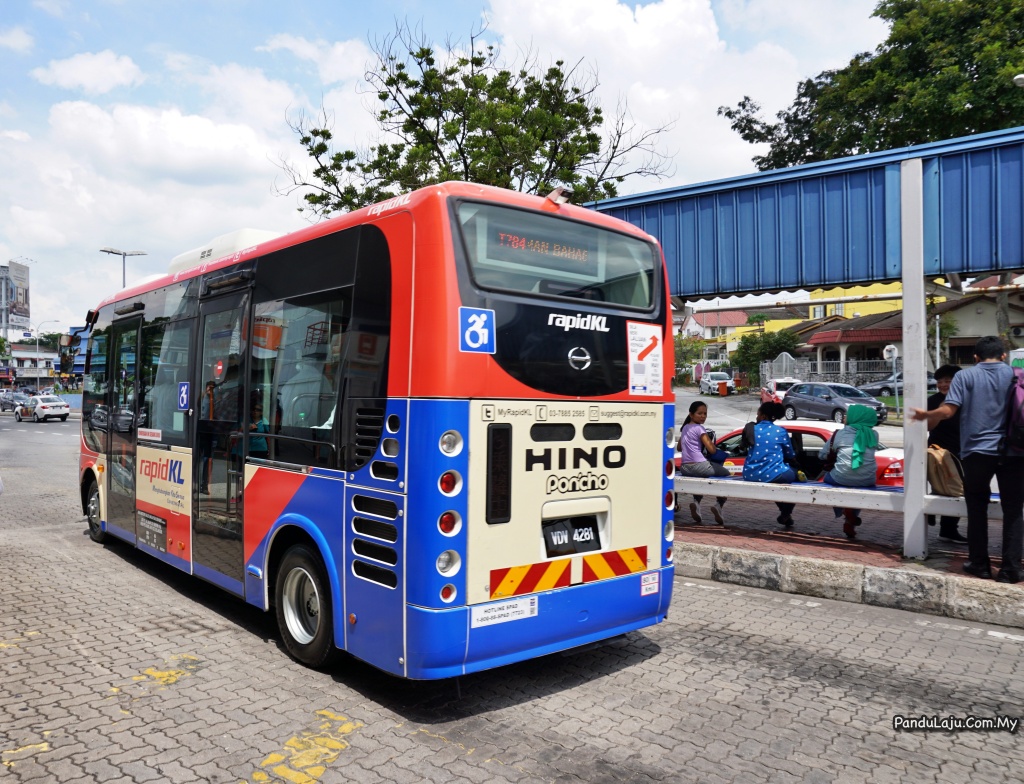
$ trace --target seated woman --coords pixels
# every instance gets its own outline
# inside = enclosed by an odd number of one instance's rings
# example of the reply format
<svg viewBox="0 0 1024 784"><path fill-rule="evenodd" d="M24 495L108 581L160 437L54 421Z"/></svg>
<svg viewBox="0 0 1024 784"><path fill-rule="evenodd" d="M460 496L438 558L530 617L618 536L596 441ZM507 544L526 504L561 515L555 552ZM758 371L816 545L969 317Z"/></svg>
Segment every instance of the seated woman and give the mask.
<svg viewBox="0 0 1024 784"><path fill-rule="evenodd" d="M705 478L714 476L723 477L729 476L729 471L719 464L708 460L703 453L702 448L710 454L715 454L717 448L704 426L707 416L707 407L705 403L696 400L689 406L689 412L681 429L679 444L681 459L680 474ZM689 507L692 518L698 524L702 523L701 506L702 496L694 495ZM723 508L726 498L718 497L711 511L718 525L724 525Z"/></svg>
<svg viewBox="0 0 1024 784"><path fill-rule="evenodd" d="M748 449L743 469L743 479L747 481L771 483L791 483L798 480L795 451L788 432L774 423L785 413L784 405L773 402L765 402L758 409L755 423L748 423L743 430L743 441ZM776 522L786 527L793 526L792 512L795 503L775 502L780 512Z"/></svg>
<svg viewBox="0 0 1024 784"><path fill-rule="evenodd" d="M877 464L875 458L875 451L878 445L878 436L872 428L877 424L877 415L873 409L860 405L851 405L847 411L846 427L836 432L820 451L819 457L828 463L830 450L835 453L834 465L823 477L824 482L835 486L858 487L874 487L876 483ZM842 529L848 538L856 538L855 528L861 524L858 509L834 507L835 516L846 518Z"/></svg>

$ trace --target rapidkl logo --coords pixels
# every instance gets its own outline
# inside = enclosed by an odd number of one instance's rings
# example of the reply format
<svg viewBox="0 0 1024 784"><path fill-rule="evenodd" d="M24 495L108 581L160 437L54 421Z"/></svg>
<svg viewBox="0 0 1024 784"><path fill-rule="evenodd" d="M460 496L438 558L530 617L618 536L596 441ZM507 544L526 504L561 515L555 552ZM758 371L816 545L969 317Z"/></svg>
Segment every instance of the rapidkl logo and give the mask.
<svg viewBox="0 0 1024 784"><path fill-rule="evenodd" d="M183 464L181 460L172 460L168 459L155 461L149 460L141 460L139 469L141 476L152 481L157 479L176 484L184 484L184 479L182 475L182 468Z"/></svg>

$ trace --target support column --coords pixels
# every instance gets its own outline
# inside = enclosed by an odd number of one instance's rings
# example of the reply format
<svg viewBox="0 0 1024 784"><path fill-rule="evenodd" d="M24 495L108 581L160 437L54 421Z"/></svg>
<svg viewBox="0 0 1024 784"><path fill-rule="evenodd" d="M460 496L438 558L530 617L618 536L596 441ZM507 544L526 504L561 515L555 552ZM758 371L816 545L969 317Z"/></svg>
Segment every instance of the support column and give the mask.
<svg viewBox="0 0 1024 784"><path fill-rule="evenodd" d="M924 277L923 208L922 159L912 159L901 162L901 247L903 306L902 332L903 344L904 404L923 410L927 406L926 366L927 362L925 281ZM926 489L926 454L927 430L924 422L914 422L905 417L903 430L904 450L904 557L924 559L928 555L927 532L923 508Z"/></svg>

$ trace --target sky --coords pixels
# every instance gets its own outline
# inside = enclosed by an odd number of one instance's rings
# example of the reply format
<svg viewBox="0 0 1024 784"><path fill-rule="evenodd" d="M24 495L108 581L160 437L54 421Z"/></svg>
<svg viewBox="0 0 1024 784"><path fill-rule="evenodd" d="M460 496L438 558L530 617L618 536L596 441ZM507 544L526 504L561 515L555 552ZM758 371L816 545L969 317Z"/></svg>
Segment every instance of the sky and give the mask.
<svg viewBox="0 0 1024 784"><path fill-rule="evenodd" d="M252 228L284 233L307 226L297 195L280 195L288 182L280 163L306 168L306 157L287 121L325 106L334 115L338 147L365 148L379 139L364 78L374 44L404 19L441 45L486 25L486 36L510 62L527 49L544 65L559 60L581 64L598 76L598 99L608 114L624 98L639 127L673 126L658 142L673 164L668 178L626 180L621 195L752 173L751 156L765 151L742 141L715 111L750 94L770 116L792 102L798 80L844 65L858 52L874 49L888 34L884 23L870 16L878 0L660 0L630 4L608 0L379 0L257 1L233 0L0 0L0 264L13 259L30 267L31 321L45 333L83 324L86 311L121 287L122 258L98 252L104 246L147 253L127 260L127 282L166 271L170 258L238 228Z"/></svg>

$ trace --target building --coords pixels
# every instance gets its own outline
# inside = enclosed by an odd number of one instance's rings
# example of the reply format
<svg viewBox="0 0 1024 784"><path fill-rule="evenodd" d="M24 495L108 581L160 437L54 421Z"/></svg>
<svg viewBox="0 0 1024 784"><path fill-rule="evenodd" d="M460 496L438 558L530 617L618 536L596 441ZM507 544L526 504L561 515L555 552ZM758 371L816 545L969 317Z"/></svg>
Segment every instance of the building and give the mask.
<svg viewBox="0 0 1024 784"><path fill-rule="evenodd" d="M17 387L26 386L41 388L52 385L59 370L59 358L57 352L40 345L38 351L35 343L14 343L10 345L11 355L10 365L17 376L12 385Z"/></svg>

